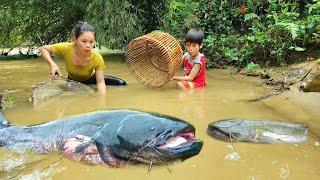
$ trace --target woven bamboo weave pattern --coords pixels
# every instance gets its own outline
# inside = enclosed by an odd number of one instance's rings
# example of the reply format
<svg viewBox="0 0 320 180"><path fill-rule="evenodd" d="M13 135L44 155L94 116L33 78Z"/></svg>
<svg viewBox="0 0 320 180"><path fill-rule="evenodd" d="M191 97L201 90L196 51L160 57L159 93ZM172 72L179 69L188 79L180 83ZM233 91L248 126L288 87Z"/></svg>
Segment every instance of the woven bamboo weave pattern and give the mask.
<svg viewBox="0 0 320 180"><path fill-rule="evenodd" d="M159 32L153 32L137 38L131 41L128 45L126 52L126 61L132 75L142 84L149 87L156 88L161 87L168 83L174 75L177 70L181 65L183 52L178 41L174 37L167 33Z"/></svg>

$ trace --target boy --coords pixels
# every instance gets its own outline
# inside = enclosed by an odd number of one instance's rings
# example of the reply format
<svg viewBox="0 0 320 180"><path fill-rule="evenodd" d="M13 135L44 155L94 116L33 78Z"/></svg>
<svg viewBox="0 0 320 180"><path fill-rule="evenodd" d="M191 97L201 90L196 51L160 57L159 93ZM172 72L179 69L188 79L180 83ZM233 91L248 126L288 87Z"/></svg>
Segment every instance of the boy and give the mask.
<svg viewBox="0 0 320 180"><path fill-rule="evenodd" d="M200 30L195 29L191 29L186 33L185 38L185 44L187 51L183 56L183 58L184 76L175 76L170 80L177 80L177 88L186 91L186 90L190 90L196 88L205 88L206 84L206 79L205 75L206 69L206 61L205 56L201 53L199 52L202 47L203 43L204 35L202 31Z"/></svg>

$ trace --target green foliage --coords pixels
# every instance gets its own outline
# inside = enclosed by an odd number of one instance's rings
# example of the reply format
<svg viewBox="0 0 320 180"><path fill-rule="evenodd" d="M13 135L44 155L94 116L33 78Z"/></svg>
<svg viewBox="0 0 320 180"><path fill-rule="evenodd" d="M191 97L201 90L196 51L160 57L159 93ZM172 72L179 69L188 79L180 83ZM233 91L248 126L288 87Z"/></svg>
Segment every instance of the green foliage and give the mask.
<svg viewBox="0 0 320 180"><path fill-rule="evenodd" d="M193 0L173 0L169 1L169 6L168 11L164 16L164 25L163 27L165 31L170 33L182 41L183 41L185 33L191 28L199 28L200 26L200 20L196 15L198 4L198 2Z"/></svg>
<svg viewBox="0 0 320 180"><path fill-rule="evenodd" d="M231 64L235 65L242 66L247 63L247 62L246 58L252 55L254 51L253 47L248 44L251 42L248 42L245 36L242 36L238 34L239 35L221 35L220 37L212 35L210 35L205 39L204 44L205 44L204 51L206 55L214 59L214 61L218 61L224 65Z"/></svg>
<svg viewBox="0 0 320 180"><path fill-rule="evenodd" d="M312 3L307 4L306 7L308 16L305 19L305 32L304 36L307 37L304 39L308 39L308 42L306 43L318 45L320 44L320 5L320 1L316 0L313 0Z"/></svg>
<svg viewBox="0 0 320 180"><path fill-rule="evenodd" d="M86 21L94 26L97 30L98 43L109 48L123 48L128 41L144 33L155 29L159 29L160 23L167 6L167 0L157 0L151 2L147 0L140 1L136 0L119 0L121 1L109 0L105 1L99 0L86 0L82 1L72 0L67 1L41 0L32 0L28 1L20 0L11 1L7 0L3 0L0 6L0 47L31 46L65 41L69 40L69 33L78 21Z"/></svg>
<svg viewBox="0 0 320 180"><path fill-rule="evenodd" d="M258 68L260 68L259 64L255 64L254 62L249 62L251 63L248 63L246 67L247 67L247 72L252 73L253 72Z"/></svg>
<svg viewBox="0 0 320 180"><path fill-rule="evenodd" d="M262 68L260 71L261 75L261 77L265 77L269 76L269 73L267 69L266 68Z"/></svg>
<svg viewBox="0 0 320 180"><path fill-rule="evenodd" d="M2 102L2 107L3 109L7 109L8 107L8 109L13 108L14 104L14 97L10 95L7 94L3 97Z"/></svg>
<svg viewBox="0 0 320 180"><path fill-rule="evenodd" d="M14 28L14 24L13 22L15 21L13 16L9 13L9 7L5 7L0 9L0 43L0 47L10 46L14 44L18 41L19 36L16 36L14 35L18 33L16 31L12 31Z"/></svg>
<svg viewBox="0 0 320 180"><path fill-rule="evenodd" d="M239 66L244 66L252 61L263 64L269 61L272 64L285 64L289 62L288 58L291 51L304 51L311 46L319 46L320 28L319 17L320 15L319 2L314 0L301 1L297 0L288 1L268 0L255 1L253 0L244 1L224 0L212 0L210 1L200 0L198 9L200 10L198 15L200 18L202 27L205 31L206 39L206 47L204 51L205 54L221 64L235 64Z"/></svg>
<svg viewBox="0 0 320 180"><path fill-rule="evenodd" d="M306 51L310 48L320 48L320 0L292 0L288 1L270 0L249 0L245 1L235 0L157 0L153 1L145 0L85 0L80 2L75 0L65 1L41 0L31 0L27 1L19 0L12 1L2 0L0 7L0 47L10 47L28 45L37 45L69 40L69 32L79 20L84 20L93 25L97 31L97 40L99 44L111 48L124 48L127 43L134 38L157 29L168 32L183 42L185 32L192 27L201 27L205 34L204 47L202 51L207 56L207 67L212 67L212 62L224 65L230 64L243 67L252 61L257 64L289 64L290 53Z"/></svg>
<svg viewBox="0 0 320 180"><path fill-rule="evenodd" d="M253 62L251 62L247 64L246 67L246 73L247 73L251 74L249 73L259 74L261 78L267 78L269 75L269 73L267 69L265 68L261 68L261 66L260 65Z"/></svg>
<svg viewBox="0 0 320 180"><path fill-rule="evenodd" d="M5 16L0 22L0 27L2 27L4 31L0 31L0 37L4 37L0 41L2 47L22 45L38 45L45 43L63 41L67 39L70 31L77 22L78 21L83 19L85 7L88 1L83 1L79 4L76 0L66 1L59 1L45 0L41 1L35 0L27 1L21 0L17 0L6 3L0 4L1 14Z"/></svg>
<svg viewBox="0 0 320 180"><path fill-rule="evenodd" d="M212 61L208 58L206 58L206 68L209 69L213 68L214 66Z"/></svg>
<svg viewBox="0 0 320 180"><path fill-rule="evenodd" d="M147 0L129 0L130 3L134 6L138 13L137 15L139 19L139 26L141 26L143 31L143 33L147 33L151 32L156 29L160 29L165 26L165 22L163 18L168 9L169 0L151 0L153 1Z"/></svg>
<svg viewBox="0 0 320 180"><path fill-rule="evenodd" d="M107 0L109 1L101 0L95 0L87 6L86 20L92 24L96 28L97 34L97 40L99 44L110 48L115 48L119 49L123 48L126 43L140 34L142 30L139 24L139 20L134 6L127 1L123 0Z"/></svg>

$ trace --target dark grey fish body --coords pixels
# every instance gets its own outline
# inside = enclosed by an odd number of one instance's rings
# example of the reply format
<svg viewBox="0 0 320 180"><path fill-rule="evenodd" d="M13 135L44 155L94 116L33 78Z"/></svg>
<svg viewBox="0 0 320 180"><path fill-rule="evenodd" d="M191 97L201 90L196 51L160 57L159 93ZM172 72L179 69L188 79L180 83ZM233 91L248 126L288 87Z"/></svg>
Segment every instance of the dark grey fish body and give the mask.
<svg viewBox="0 0 320 180"><path fill-rule="evenodd" d="M290 123L268 120L252 120L230 119L226 119L213 122L208 125L208 134L220 140L227 141L235 141L233 142L241 141L245 142L266 143L275 143L279 142L294 143L299 143L303 142L307 140L307 131L308 127L307 124Z"/></svg>
<svg viewBox="0 0 320 180"><path fill-rule="evenodd" d="M128 110L114 110L110 111L100 111L72 116L38 125L19 127L0 123L0 147L20 152L29 152L42 153L61 152L65 140L80 135L86 136L91 138L91 144L94 144L98 149L100 157L108 164L108 158L116 158L146 162L161 163L179 159L186 159L199 153L202 147L202 141L196 140L194 138L195 129L192 125L182 120L164 115ZM177 142L182 139L181 143L174 145L169 143L173 141ZM0 111L0 121L4 119ZM85 143L82 148L86 147ZM108 150L108 154L104 153Z"/></svg>
<svg viewBox="0 0 320 180"><path fill-rule="evenodd" d="M125 117L125 116L129 114L140 113L136 111L97 111L99 112L88 113L80 115L68 117L62 119L56 120L43 124L30 126L20 127L10 125L6 125L6 127L0 129L0 144L5 144L5 147L10 150L14 150L20 152L30 151L31 150L37 153L45 153L55 151L59 148L64 139L67 139L79 134L91 137L102 127L110 121L114 120L118 121Z"/></svg>

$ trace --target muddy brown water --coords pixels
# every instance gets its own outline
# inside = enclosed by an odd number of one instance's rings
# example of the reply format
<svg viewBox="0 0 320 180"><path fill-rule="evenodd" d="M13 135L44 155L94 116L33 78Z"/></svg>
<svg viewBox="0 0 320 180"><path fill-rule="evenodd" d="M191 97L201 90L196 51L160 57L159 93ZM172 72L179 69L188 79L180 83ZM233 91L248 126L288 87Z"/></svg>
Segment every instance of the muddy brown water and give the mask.
<svg viewBox="0 0 320 180"><path fill-rule="evenodd" d="M32 85L45 81L49 78L49 68L43 60L0 61L0 92L14 96L14 108L4 110L4 114L7 120L16 125L26 125L43 123L66 116L105 109L135 109L143 111L150 111L175 116L191 123L196 127L196 137L204 141L204 145L199 155L181 162L179 161L164 165L153 166L149 173L147 164L130 165L122 168L108 168L101 166L91 166L68 160L57 154L47 155L36 155L29 153L22 155L0 149L0 178L37 179L110 179L115 180L129 179L133 180L150 179L157 180L170 179L175 180L179 179L192 180L231 179L320 179L319 119L319 103L320 98L318 94L310 94L299 101L304 95L287 93L281 96L276 96L264 101L250 103L246 101L265 94L270 90L262 86L259 79L239 75L231 76L227 70L208 70L207 75L207 87L205 91L196 91L191 94L186 94L176 89L173 82L160 89L150 89L142 86L132 77L123 61L109 61L106 57L106 73L125 79L129 85L125 87L107 87L107 94L102 98L97 95L88 97L81 95L59 96L49 100L39 106L34 107L28 99L31 93ZM301 144L259 144L222 142L207 135L206 130L210 122L227 118L264 119L273 119L291 122L307 122L312 130L308 132L309 140ZM64 76L67 75L62 61L57 61Z"/></svg>

